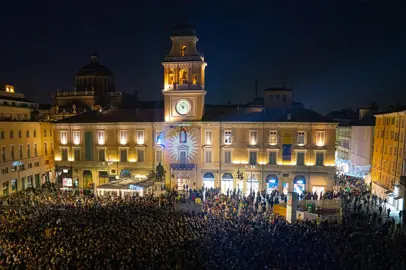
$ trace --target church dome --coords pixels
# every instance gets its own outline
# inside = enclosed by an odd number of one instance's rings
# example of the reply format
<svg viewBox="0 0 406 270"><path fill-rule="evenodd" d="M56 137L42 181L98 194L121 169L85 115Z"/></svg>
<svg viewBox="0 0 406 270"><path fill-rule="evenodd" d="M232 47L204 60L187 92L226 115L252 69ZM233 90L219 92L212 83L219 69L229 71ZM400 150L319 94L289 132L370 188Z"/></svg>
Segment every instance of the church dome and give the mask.
<svg viewBox="0 0 406 270"><path fill-rule="evenodd" d="M171 36L196 36L196 32L193 26L186 23L181 23L177 25L172 29Z"/></svg>
<svg viewBox="0 0 406 270"><path fill-rule="evenodd" d="M96 76L113 77L113 73L106 67L105 66L100 64L99 61L98 56L95 54L91 56L91 60L89 64L86 65L79 70L76 75L77 77L86 76Z"/></svg>
<svg viewBox="0 0 406 270"><path fill-rule="evenodd" d="M100 64L99 61L98 56L95 54L90 57L90 63L81 68L77 73L75 79L75 91L92 91L96 93L94 94L100 95L107 92L114 92L115 88L113 74L108 68Z"/></svg>

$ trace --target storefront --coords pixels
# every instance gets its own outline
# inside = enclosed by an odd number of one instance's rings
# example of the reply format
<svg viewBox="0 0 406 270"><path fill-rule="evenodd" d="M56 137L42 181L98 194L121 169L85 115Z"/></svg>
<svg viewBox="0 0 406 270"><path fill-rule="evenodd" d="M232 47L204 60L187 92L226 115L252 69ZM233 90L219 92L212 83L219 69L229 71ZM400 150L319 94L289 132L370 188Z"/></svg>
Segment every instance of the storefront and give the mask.
<svg viewBox="0 0 406 270"><path fill-rule="evenodd" d="M259 181L256 179L249 179L248 181L247 179L246 193L247 195L253 192L256 194L259 190Z"/></svg>
<svg viewBox="0 0 406 270"><path fill-rule="evenodd" d="M213 173L208 172L203 175L203 186L204 188L208 188L209 189L214 188L214 182L215 178Z"/></svg>
<svg viewBox="0 0 406 270"><path fill-rule="evenodd" d="M16 192L18 189L17 183L17 179L13 179L12 181L11 179L11 186L12 192Z"/></svg>
<svg viewBox="0 0 406 270"><path fill-rule="evenodd" d="M109 183L109 176L107 171L99 171L99 185L105 184Z"/></svg>
<svg viewBox="0 0 406 270"><path fill-rule="evenodd" d="M301 175L296 175L293 182L293 191L300 195L301 194L305 191L306 191L306 181L305 177Z"/></svg>
<svg viewBox="0 0 406 270"><path fill-rule="evenodd" d="M277 190L278 188L278 177L276 175L272 174L270 175L268 175L266 179L266 185L267 193L271 193L273 190Z"/></svg>
<svg viewBox="0 0 406 270"><path fill-rule="evenodd" d="M228 191L232 192L234 189L234 179L231 173L224 173L221 180L221 192L225 194Z"/></svg>

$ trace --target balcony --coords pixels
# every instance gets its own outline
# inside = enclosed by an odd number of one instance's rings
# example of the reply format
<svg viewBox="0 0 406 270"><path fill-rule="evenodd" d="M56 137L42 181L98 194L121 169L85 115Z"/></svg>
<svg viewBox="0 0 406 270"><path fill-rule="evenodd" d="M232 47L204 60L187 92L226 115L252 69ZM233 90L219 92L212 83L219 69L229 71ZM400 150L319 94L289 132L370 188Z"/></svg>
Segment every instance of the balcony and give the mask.
<svg viewBox="0 0 406 270"><path fill-rule="evenodd" d="M172 90L202 90L204 89L204 85L200 84L174 84L170 85L165 85L165 91Z"/></svg>
<svg viewBox="0 0 406 270"><path fill-rule="evenodd" d="M196 164L186 164L176 163L172 163L171 165L170 163L170 168L174 170L194 170L196 168Z"/></svg>

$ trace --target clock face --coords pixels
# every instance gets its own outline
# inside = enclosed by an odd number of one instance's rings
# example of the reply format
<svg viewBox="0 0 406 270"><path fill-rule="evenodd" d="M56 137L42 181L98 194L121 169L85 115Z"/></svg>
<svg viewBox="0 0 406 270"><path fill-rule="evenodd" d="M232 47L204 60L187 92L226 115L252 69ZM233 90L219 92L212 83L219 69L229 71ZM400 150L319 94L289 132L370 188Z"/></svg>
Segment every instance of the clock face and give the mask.
<svg viewBox="0 0 406 270"><path fill-rule="evenodd" d="M191 110L191 104L188 100L184 99L180 99L176 104L176 106L175 108L178 114L183 115L184 115L188 114Z"/></svg>

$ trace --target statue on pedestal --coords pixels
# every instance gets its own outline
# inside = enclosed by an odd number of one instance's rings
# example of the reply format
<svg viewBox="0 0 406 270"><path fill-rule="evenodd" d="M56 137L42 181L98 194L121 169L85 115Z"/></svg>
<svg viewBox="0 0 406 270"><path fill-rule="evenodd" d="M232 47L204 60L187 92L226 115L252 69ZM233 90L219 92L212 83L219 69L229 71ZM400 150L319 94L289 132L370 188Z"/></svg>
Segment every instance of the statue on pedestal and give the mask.
<svg viewBox="0 0 406 270"><path fill-rule="evenodd" d="M156 167L156 177L157 181L160 181L161 183L164 173L164 168L161 164L160 161L159 163Z"/></svg>
<svg viewBox="0 0 406 270"><path fill-rule="evenodd" d="M76 106L74 103L72 106L73 113L76 113Z"/></svg>

